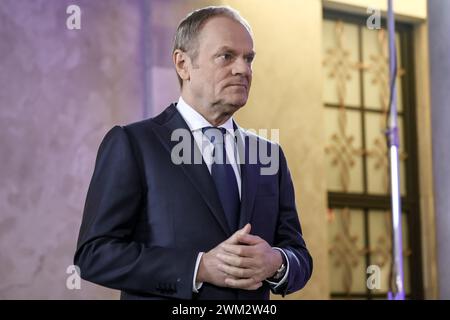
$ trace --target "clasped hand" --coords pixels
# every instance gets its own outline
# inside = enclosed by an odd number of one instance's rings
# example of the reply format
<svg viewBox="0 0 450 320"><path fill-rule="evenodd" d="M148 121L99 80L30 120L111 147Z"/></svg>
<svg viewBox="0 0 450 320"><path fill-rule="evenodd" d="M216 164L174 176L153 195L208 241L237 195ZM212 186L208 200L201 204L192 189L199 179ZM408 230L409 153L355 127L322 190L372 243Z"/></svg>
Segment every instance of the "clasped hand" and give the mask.
<svg viewBox="0 0 450 320"><path fill-rule="evenodd" d="M250 234L251 229L251 225L247 224L241 229L237 231L229 238L202 256L197 275L196 282L207 282L222 287L228 287L249 290L255 290L261 287L264 280L272 276L282 264L282 260L281 253L277 250L273 249L265 240L255 235Z"/></svg>

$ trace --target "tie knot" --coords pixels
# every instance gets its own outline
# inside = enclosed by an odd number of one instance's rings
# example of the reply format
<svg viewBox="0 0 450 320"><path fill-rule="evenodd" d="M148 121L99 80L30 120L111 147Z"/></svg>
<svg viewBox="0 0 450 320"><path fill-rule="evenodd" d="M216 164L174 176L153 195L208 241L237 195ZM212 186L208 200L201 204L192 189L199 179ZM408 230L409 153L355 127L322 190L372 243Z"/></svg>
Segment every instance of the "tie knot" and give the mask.
<svg viewBox="0 0 450 320"><path fill-rule="evenodd" d="M201 129L203 133L213 144L222 143L224 142L224 138L226 134L226 129L222 127L215 127L209 126L211 127L205 127Z"/></svg>

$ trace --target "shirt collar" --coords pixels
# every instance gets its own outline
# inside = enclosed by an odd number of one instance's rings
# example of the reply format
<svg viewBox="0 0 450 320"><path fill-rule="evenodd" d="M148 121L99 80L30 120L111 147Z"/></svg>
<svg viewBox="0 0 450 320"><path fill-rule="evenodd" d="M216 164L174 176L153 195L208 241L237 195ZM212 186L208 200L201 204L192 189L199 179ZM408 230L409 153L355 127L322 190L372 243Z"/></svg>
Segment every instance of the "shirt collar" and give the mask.
<svg viewBox="0 0 450 320"><path fill-rule="evenodd" d="M194 132L201 129L205 127L214 126L208 122L203 116L192 107L184 101L180 95L177 105L177 109L188 125L191 131ZM219 126L225 128L234 138L234 132L233 119L231 116L226 122Z"/></svg>

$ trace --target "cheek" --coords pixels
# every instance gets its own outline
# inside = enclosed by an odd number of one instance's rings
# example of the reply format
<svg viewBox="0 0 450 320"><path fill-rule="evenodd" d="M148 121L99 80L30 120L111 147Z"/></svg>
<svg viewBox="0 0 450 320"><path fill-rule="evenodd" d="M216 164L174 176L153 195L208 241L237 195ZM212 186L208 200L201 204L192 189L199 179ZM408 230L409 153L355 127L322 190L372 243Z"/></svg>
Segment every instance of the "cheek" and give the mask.
<svg viewBox="0 0 450 320"><path fill-rule="evenodd" d="M228 84L230 75L229 72L225 71L220 71L222 72L217 72L214 82L216 92L217 91L222 91L225 87Z"/></svg>
<svg viewBox="0 0 450 320"><path fill-rule="evenodd" d="M199 72L197 72L193 78L192 76L192 86L195 91L199 93L205 94L210 91L211 91L214 85L214 77L209 73L205 71Z"/></svg>

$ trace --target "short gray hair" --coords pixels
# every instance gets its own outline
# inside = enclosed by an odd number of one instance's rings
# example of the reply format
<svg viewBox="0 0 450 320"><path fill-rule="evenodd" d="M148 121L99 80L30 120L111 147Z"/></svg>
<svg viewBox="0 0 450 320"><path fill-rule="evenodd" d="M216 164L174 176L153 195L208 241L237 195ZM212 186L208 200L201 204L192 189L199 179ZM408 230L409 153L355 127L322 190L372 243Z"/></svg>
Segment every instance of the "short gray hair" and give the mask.
<svg viewBox="0 0 450 320"><path fill-rule="evenodd" d="M172 54L178 49L189 54L191 59L195 60L198 54L197 50L198 46L197 37L206 22L213 17L218 16L223 16L228 17L244 26L251 35L253 33L248 22L242 17L238 11L228 6L208 6L194 11L188 14L180 23L176 31ZM182 85L182 80L177 72L177 76L181 87Z"/></svg>

